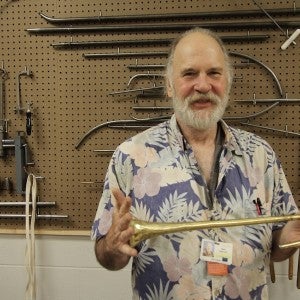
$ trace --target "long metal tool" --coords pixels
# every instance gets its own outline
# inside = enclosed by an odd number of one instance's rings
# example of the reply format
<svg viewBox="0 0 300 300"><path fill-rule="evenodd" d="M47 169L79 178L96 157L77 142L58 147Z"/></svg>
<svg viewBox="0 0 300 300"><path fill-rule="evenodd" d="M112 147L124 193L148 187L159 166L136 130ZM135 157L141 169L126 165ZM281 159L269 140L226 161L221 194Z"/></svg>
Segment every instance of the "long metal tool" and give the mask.
<svg viewBox="0 0 300 300"><path fill-rule="evenodd" d="M0 157L2 157L4 156L4 152L3 141L5 136L6 128L4 112L4 83L7 73L4 68L4 64L2 61L2 68L0 68Z"/></svg>
<svg viewBox="0 0 300 300"><path fill-rule="evenodd" d="M70 42L59 42L50 44L55 48L63 48L86 47L98 47L117 46L132 45L136 46L159 45L169 45L172 41L172 39L152 39L120 40L116 40L94 41L74 41L72 36ZM225 42L246 41L264 41L271 37L265 34L264 35L260 35L246 34L248 35L227 36L223 36L219 37Z"/></svg>
<svg viewBox="0 0 300 300"><path fill-rule="evenodd" d="M55 219L59 218L59 219L63 218L67 218L70 216L66 215L44 214L38 214L34 217L37 219L51 219L55 218ZM7 219L8 218L26 218L26 215L24 214L0 214L0 219L3 218ZM31 217L31 215L28 216Z"/></svg>
<svg viewBox="0 0 300 300"><path fill-rule="evenodd" d="M111 95L117 95L131 93L140 93L149 95L158 94L162 94L165 88L164 86L152 86L154 87L149 87L133 89L118 91L112 92L108 94Z"/></svg>
<svg viewBox="0 0 300 300"><path fill-rule="evenodd" d="M123 25L117 25L85 26L63 27L50 27L30 28L26 29L27 32L37 34L49 34L62 33L69 34L73 33L96 32L142 32L155 31L153 32L162 31L172 31L177 30L179 31L191 29L191 28L201 26L202 28L223 29L233 29L237 28L241 29L262 28L274 28L274 22L263 22L255 21L248 22L242 21L244 22L216 22L212 23L204 22L195 23L171 24L166 23L156 24L145 24ZM300 21L281 21L277 23L282 27L289 28L300 28Z"/></svg>
<svg viewBox="0 0 300 300"><path fill-rule="evenodd" d="M104 58L123 57L131 57L158 56L165 56L167 52L161 51L141 52L121 52L119 48L116 53L87 53L82 55L83 57L88 59L97 58Z"/></svg>
<svg viewBox="0 0 300 300"><path fill-rule="evenodd" d="M131 108L134 110L140 111L145 110L159 111L164 110L173 110L173 107L169 106L135 106Z"/></svg>
<svg viewBox="0 0 300 300"><path fill-rule="evenodd" d="M286 129L279 129L263 126L249 123L241 122L240 124L251 127L258 128L271 131L276 132L284 133L286 135L291 135L300 137L300 133L289 131Z"/></svg>
<svg viewBox="0 0 300 300"><path fill-rule="evenodd" d="M101 46L105 47L110 46L121 46L127 45L144 46L149 45L166 44L170 44L172 41L172 39L146 39L124 40L116 40L94 41L73 41L72 37L70 42L63 42L53 43L50 45L56 48L69 48L81 46L82 47L90 47Z"/></svg>
<svg viewBox="0 0 300 300"><path fill-rule="evenodd" d="M133 70L150 69L158 69L160 70L165 69L165 65L163 64L138 64L136 61L136 64L132 65L128 65L129 70Z"/></svg>
<svg viewBox="0 0 300 300"><path fill-rule="evenodd" d="M300 102L300 99L279 98L273 98L275 99L269 98L271 99L248 99L238 100L234 100L234 102L238 102L251 103L254 105L258 103L268 103L272 102L289 103L296 103Z"/></svg>
<svg viewBox="0 0 300 300"><path fill-rule="evenodd" d="M0 207L22 207L26 205L26 202L20 201L13 202L9 201L3 201L5 202L0 202ZM37 201L36 204L36 206L44 207L47 206L52 206L56 205L56 202L54 201L49 202L41 201ZM31 201L30 203L29 201L29 205L32 205Z"/></svg>
<svg viewBox="0 0 300 300"><path fill-rule="evenodd" d="M150 14L130 15L108 16L104 16L100 14L99 16L75 17L68 17L64 18L50 17L45 14L41 12L39 13L41 17L47 21L47 22L56 24L63 23L95 22L99 22L116 21L120 22L129 21L162 20L170 20L179 19L204 18L214 18L221 17L219 18L230 17L237 17L262 16L265 14L260 10L238 10L234 11L224 11L202 12L177 13L167 14ZM297 15L300 13L299 9L295 7L291 8L270 9L269 12L276 15L287 15L285 14Z"/></svg>

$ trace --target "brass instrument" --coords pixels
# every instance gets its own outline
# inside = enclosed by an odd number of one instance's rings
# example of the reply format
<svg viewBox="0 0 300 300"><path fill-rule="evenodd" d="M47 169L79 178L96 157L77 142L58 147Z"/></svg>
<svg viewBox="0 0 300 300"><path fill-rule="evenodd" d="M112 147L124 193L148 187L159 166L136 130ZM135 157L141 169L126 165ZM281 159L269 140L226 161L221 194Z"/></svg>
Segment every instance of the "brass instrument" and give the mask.
<svg viewBox="0 0 300 300"><path fill-rule="evenodd" d="M138 220L132 220L131 225L134 229L134 233L130 240L130 246L135 247L139 243L144 240L160 235L168 234L178 232L189 231L203 229L207 229L238 226L251 225L282 222L296 220L300 220L300 214L295 215L275 216L240 219L220 220L214 220L194 222L178 223L155 223ZM293 243L293 247L300 246L300 240L299 242Z"/></svg>

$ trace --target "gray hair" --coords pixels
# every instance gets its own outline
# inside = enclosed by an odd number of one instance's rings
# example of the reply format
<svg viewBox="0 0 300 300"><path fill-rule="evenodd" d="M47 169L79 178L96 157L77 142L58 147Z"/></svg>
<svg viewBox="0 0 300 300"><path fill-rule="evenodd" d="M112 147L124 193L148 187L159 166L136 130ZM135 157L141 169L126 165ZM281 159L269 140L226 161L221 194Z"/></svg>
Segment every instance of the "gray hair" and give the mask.
<svg viewBox="0 0 300 300"><path fill-rule="evenodd" d="M219 45L224 55L226 67L227 75L228 76L227 81L228 87L226 87L230 90L233 78L233 74L232 67L229 56L228 52L223 42L219 36L214 32L208 29L203 28L199 27L195 27L183 33L179 36L172 42L170 47L166 65L166 78L168 78L171 82L171 77L173 69L174 52L175 52L176 47L181 40L188 35L192 33L196 33L196 32L204 34L213 38Z"/></svg>

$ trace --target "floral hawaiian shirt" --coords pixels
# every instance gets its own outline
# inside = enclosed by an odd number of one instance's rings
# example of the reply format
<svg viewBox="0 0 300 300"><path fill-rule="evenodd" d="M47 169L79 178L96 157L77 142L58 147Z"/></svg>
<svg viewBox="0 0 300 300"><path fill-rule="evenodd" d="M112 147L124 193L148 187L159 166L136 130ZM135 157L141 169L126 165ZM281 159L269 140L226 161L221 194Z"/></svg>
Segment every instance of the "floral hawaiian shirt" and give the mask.
<svg viewBox="0 0 300 300"><path fill-rule="evenodd" d="M298 212L280 163L268 143L254 134L230 127L222 121L220 123L225 134L225 139L219 156L219 173L213 195L213 205L208 204L208 188L198 166L191 147L184 138L173 115L171 119L134 136L120 145L113 155L107 173L103 192L92 228L92 238L97 239L105 236L111 224L114 201L111 195L110 188L117 187L132 198L131 212L134 218L154 222L187 222L258 217L253 200L260 199L262 203L261 211L263 216L293 214ZM268 299L268 291L266 277L273 231L282 227L282 223L267 224L197 230L163 235L143 241L137 247L139 255L132 260L132 277L133 299L146 300L223 299ZM200 259L201 242L203 238L219 242L231 243L233 247L232 263L228 267L228 274L223 276L214 276L208 275L206 262Z"/></svg>

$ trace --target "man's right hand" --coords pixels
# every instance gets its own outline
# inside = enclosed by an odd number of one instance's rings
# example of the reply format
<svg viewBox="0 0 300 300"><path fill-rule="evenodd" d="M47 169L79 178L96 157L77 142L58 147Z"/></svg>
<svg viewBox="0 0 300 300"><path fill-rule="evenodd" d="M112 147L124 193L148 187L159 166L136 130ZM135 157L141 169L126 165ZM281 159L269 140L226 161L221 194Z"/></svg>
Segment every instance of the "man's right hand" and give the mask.
<svg viewBox="0 0 300 300"><path fill-rule="evenodd" d="M101 265L108 269L113 270L117 270L122 268L126 266L132 256L136 256L138 253L136 249L131 247L129 244L130 239L134 233L134 229L130 225L132 218L130 212L131 202L131 198L124 195L122 191L118 189L111 190L115 200L115 204L112 221L112 224L106 236L97 241L95 247L95 251L97 259Z"/></svg>

